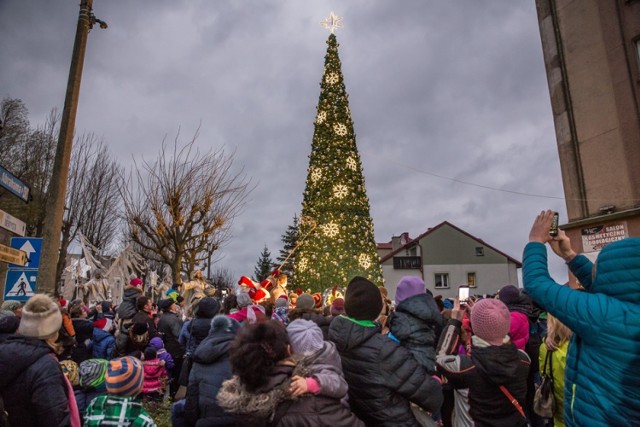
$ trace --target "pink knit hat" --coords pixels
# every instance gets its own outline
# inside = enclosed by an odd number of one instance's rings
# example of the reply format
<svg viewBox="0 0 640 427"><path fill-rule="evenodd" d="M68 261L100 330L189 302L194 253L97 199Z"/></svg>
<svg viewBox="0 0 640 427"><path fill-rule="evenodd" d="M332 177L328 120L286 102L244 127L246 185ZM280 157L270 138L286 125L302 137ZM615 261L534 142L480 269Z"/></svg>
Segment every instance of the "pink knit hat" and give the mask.
<svg viewBox="0 0 640 427"><path fill-rule="evenodd" d="M482 299L474 304L471 314L471 326L474 334L492 345L501 346L504 338L509 332L510 328L510 314L508 309L502 301L495 299Z"/></svg>

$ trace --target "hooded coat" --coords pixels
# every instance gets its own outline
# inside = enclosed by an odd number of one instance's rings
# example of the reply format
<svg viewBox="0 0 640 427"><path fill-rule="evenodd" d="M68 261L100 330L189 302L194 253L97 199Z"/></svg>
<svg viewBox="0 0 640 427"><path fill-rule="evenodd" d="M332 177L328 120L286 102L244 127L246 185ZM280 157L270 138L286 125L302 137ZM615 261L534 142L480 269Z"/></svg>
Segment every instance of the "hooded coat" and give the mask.
<svg viewBox="0 0 640 427"><path fill-rule="evenodd" d="M395 312L388 317L387 324L390 332L399 340L401 345L410 351L416 360L431 373L435 373L435 356L436 338L443 326L443 318L432 295L426 293L422 293L406 299L397 306Z"/></svg>
<svg viewBox="0 0 640 427"><path fill-rule="evenodd" d="M380 328L364 326L344 316L339 316L332 321L329 332L329 339L335 343L341 358L344 375L349 387L349 402L354 413L368 425L385 426L415 426L417 422L410 408L410 401L429 412L436 412L440 407L443 400L442 390L439 381L435 379L416 361L408 350L389 338L380 334Z"/></svg>
<svg viewBox="0 0 640 427"><path fill-rule="evenodd" d="M476 336L472 337L471 355L452 355L459 340L461 324L459 320L451 319L442 336L438 347L437 368L446 377L449 384L456 389L468 389L469 413L473 419L475 426L484 426L507 427L526 426L527 422L499 387L503 386L524 408L527 394L527 381L530 365L530 359L524 351L519 350L511 341L499 346L491 345Z"/></svg>
<svg viewBox="0 0 640 427"><path fill-rule="evenodd" d="M182 328L179 339L180 344L184 346L187 354L192 354L198 346L208 335L210 330L212 318L218 314L220 310L220 305L218 301L211 297L207 297L200 300L198 304L194 319L185 322Z"/></svg>
<svg viewBox="0 0 640 427"><path fill-rule="evenodd" d="M339 427L364 427L364 423L357 418L348 408L342 405L338 399L320 395L305 394L297 398L292 398L289 390L292 376L297 375L308 377L310 373L307 366L300 362L296 364L291 358L281 361L270 370L266 383L256 391L251 392L247 391L237 377L225 381L218 395L218 403L229 412L237 414L237 418L245 425L259 427L263 426L306 427L324 426Z"/></svg>
<svg viewBox="0 0 640 427"><path fill-rule="evenodd" d="M70 417L68 406L67 388L63 373L51 347L42 341L16 334L4 336L0 346L0 391L6 410L9 414L9 425L22 427L39 426L65 426L70 425Z"/></svg>
<svg viewBox="0 0 640 427"><path fill-rule="evenodd" d="M136 314L137 310L136 305L136 301L138 297L143 295L142 287L127 286L124 290L123 295L123 299L117 310L117 314L118 318L123 319L130 319Z"/></svg>
<svg viewBox="0 0 640 427"><path fill-rule="evenodd" d="M523 280L525 289L534 300L573 331L568 351L565 375L564 418L567 426L601 425L628 425L630 420L640 420L640 371L637 364L640 359L640 265L640 238L628 238L605 246L597 258L597 269L593 278L594 264L581 254L568 263L569 268L587 291L583 292L558 285L549 275L547 264L547 253L545 245L535 242L528 243L524 249Z"/></svg>
<svg viewBox="0 0 640 427"><path fill-rule="evenodd" d="M236 321L221 314L214 319L208 336L202 341L193 354L193 365L190 372L185 405L185 416L189 426L235 426L235 416L222 410L215 399L224 381L232 377L229 359L229 349L239 327Z"/></svg>
<svg viewBox="0 0 640 427"><path fill-rule="evenodd" d="M116 354L116 342L115 337L111 334L99 328L94 327L93 332L92 355L93 358L97 358L109 360L113 358Z"/></svg>

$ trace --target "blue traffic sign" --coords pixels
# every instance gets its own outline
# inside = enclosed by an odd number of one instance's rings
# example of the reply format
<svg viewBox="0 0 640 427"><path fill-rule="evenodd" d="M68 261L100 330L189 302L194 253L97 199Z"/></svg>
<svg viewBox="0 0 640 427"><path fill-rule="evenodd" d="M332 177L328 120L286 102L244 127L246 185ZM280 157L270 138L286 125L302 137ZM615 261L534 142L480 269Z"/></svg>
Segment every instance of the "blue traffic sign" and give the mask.
<svg viewBox="0 0 640 427"><path fill-rule="evenodd" d="M8 171L4 167L0 166L0 185L22 200L27 203L30 201L31 197L30 192L30 188L23 182Z"/></svg>
<svg viewBox="0 0 640 427"><path fill-rule="evenodd" d="M26 237L12 237L10 245L12 247L24 251L27 255L27 264L21 266L13 264L9 264L9 269L38 269L42 250L42 238Z"/></svg>
<svg viewBox="0 0 640 427"><path fill-rule="evenodd" d="M37 270L8 270L5 283L5 289L4 300L11 300L26 301L36 293Z"/></svg>

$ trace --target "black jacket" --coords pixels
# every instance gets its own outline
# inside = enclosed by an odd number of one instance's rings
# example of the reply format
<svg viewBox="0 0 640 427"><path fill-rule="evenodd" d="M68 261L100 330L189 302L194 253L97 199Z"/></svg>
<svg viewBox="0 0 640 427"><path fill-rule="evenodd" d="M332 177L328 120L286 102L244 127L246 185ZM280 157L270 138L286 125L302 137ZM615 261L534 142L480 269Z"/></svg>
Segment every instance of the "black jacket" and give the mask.
<svg viewBox="0 0 640 427"><path fill-rule="evenodd" d="M328 340L328 336L329 328L333 318L324 316L317 311L313 309L300 309L296 308L289 311L288 316L290 322L291 322L297 319L303 319L307 320L312 321L318 325L322 331L324 340Z"/></svg>
<svg viewBox="0 0 640 427"><path fill-rule="evenodd" d="M3 337L0 343L0 389L6 410L9 414L10 425L23 427L36 426L69 426L69 418L67 388L61 369L52 349L42 341L16 334Z"/></svg>
<svg viewBox="0 0 640 427"><path fill-rule="evenodd" d="M136 302L137 298L143 295L142 287L136 287L128 286L124 289L123 296L123 300L117 309L117 314L118 318L123 319L130 319L137 313Z"/></svg>
<svg viewBox="0 0 640 427"><path fill-rule="evenodd" d="M441 338L438 348L437 368L447 379L449 384L454 388L469 389L468 395L470 408L469 413L477 426L513 427L526 425L526 421L500 388L502 384L524 409L527 390L527 378L529 370L530 360L524 351L518 350L513 343L507 343L500 346L493 346L482 342L474 336L470 356L460 356L452 355L453 349L459 341L458 337L461 324L459 320L451 319Z"/></svg>
<svg viewBox="0 0 640 427"><path fill-rule="evenodd" d="M235 426L235 417L221 409L217 403L216 398L223 381L230 379L232 375L228 355L231 343L235 337L236 330L239 326L234 320L224 317L213 326L211 332L206 339L202 341L193 354L193 365L189 377L185 407L185 416L189 426Z"/></svg>
<svg viewBox="0 0 640 427"><path fill-rule="evenodd" d="M400 341L401 345L410 351L416 360L431 373L435 373L435 359L436 337L440 334L443 324L443 318L434 299L430 294L422 293L409 298L401 302L393 313L388 317L387 324L390 332Z"/></svg>
<svg viewBox="0 0 640 427"><path fill-rule="evenodd" d="M179 342L179 336L183 322L176 314L169 312L164 312L160 318L158 325L158 331L161 335L165 344L165 348L171 355L176 362L184 357L185 350Z"/></svg>
<svg viewBox="0 0 640 427"><path fill-rule="evenodd" d="M93 343L93 324L90 320L78 318L71 319L76 334L75 337L77 345L73 350L71 354L71 359L79 365L80 363L93 357L92 347Z"/></svg>
<svg viewBox="0 0 640 427"><path fill-rule="evenodd" d="M365 327L343 316L333 319L329 332L329 339L334 342L341 357L344 375L349 387L349 401L355 414L368 425L383 426L416 426L417 422L410 408L411 401L430 413L440 409L443 399L441 385L413 357L410 352L388 337L381 335L379 327Z"/></svg>
<svg viewBox="0 0 640 427"><path fill-rule="evenodd" d="M155 323L152 317L147 312L140 310L133 316L132 321L133 324L138 323L146 323L148 328L149 336L149 340L159 336Z"/></svg>

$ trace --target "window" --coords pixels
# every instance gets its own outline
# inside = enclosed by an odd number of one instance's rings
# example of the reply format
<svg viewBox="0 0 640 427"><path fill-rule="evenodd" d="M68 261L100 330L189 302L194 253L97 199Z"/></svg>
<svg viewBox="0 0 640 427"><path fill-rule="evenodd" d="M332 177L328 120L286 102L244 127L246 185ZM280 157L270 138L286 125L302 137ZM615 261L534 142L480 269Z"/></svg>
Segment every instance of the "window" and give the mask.
<svg viewBox="0 0 640 427"><path fill-rule="evenodd" d="M438 289L445 288L449 288L448 277L448 273L436 273L435 276L435 288Z"/></svg>
<svg viewBox="0 0 640 427"><path fill-rule="evenodd" d="M484 256L484 247L476 247L475 250L476 256Z"/></svg>
<svg viewBox="0 0 640 427"><path fill-rule="evenodd" d="M474 272L468 272L467 275L467 283L470 288L474 288L477 287L476 280L476 273Z"/></svg>

